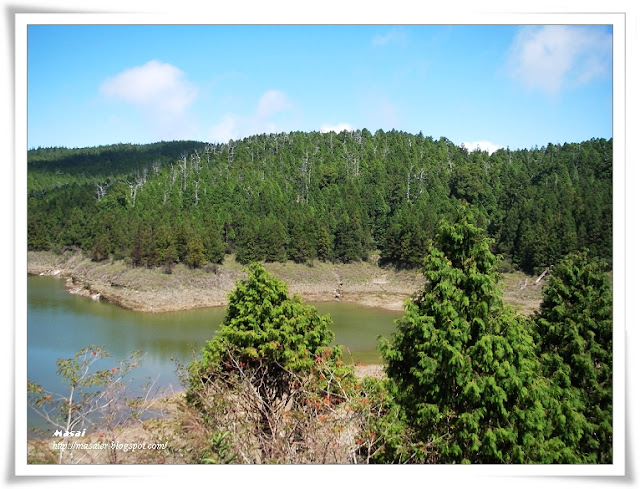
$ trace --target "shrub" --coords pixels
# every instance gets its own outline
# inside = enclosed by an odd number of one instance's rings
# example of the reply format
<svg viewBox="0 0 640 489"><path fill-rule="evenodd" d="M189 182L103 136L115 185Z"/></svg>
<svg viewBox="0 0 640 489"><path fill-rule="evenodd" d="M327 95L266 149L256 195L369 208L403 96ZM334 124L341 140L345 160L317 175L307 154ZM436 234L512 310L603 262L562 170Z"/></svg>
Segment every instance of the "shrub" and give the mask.
<svg viewBox="0 0 640 489"><path fill-rule="evenodd" d="M234 434L241 459L255 461L291 460L291 454L310 450L310 445L299 442L314 440L308 433L319 428L318 418L336 410L353 390L354 378L352 369L341 363L342 347L330 345L334 338L330 316L320 316L314 307L305 304L296 296L290 298L286 284L270 276L261 264L251 264L247 270L248 278L240 281L230 295L226 317L217 335L208 342L202 352L202 358L193 362L189 368L188 402L206 417L216 421L209 424L212 429L221 429L221 424L237 426L232 420L243 418L242 429Z"/></svg>

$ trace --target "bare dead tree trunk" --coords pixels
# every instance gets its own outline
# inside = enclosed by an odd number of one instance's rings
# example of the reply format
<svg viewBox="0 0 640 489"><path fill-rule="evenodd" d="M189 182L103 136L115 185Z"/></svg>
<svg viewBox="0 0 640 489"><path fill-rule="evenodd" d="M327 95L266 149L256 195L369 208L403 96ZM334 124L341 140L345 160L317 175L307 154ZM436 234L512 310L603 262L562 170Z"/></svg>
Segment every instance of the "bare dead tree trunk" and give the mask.
<svg viewBox="0 0 640 489"><path fill-rule="evenodd" d="M201 158L196 149L194 152L191 156L191 169L197 173L199 173L200 169L200 164Z"/></svg>
<svg viewBox="0 0 640 489"><path fill-rule="evenodd" d="M423 168L422 167L418 176L417 176L419 183L419 195L420 195L424 192L423 183L425 179L425 169Z"/></svg>
<svg viewBox="0 0 640 489"><path fill-rule="evenodd" d="M407 173L407 179L406 196L407 202L410 202L410 184L411 172L413 169L413 165L411 165L411 166Z"/></svg>
<svg viewBox="0 0 640 489"><path fill-rule="evenodd" d="M536 279L535 283L536 287L542 279L543 278L544 278L548 271L548 269L547 269Z"/></svg>
<svg viewBox="0 0 640 489"><path fill-rule="evenodd" d="M301 169L302 177L302 198L307 205L309 201L309 186L310 182L311 166L309 162L308 151L307 149L305 155L302 161Z"/></svg>
<svg viewBox="0 0 640 489"><path fill-rule="evenodd" d="M107 182L103 183L105 184L97 183L96 186L96 192L97 200L99 201L106 195L107 189L112 185Z"/></svg>
<svg viewBox="0 0 640 489"><path fill-rule="evenodd" d="M132 206L135 207L137 193L138 189L142 187L146 181L146 169L144 169L142 175L136 174L135 180L131 182L128 180L125 181L129 187L130 191L130 195Z"/></svg>
<svg viewBox="0 0 640 489"><path fill-rule="evenodd" d="M179 162L179 166L181 170L182 176L182 184L181 188L183 193L186 189L186 182L187 160L187 154L183 154Z"/></svg>

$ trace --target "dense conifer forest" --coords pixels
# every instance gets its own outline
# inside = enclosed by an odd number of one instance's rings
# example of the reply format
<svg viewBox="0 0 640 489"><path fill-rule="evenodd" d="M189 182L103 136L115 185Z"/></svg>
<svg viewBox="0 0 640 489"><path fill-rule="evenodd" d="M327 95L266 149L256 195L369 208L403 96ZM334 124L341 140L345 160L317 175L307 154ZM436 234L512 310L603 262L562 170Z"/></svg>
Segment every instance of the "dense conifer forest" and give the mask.
<svg viewBox="0 0 640 489"><path fill-rule="evenodd" d="M611 267L613 234L612 140L597 139L518 150L501 149L491 154L458 146L445 138L436 139L395 130L371 132L365 129L338 133L302 132L257 135L224 144L181 141L139 145L122 144L79 149L41 148L28 151L28 249L33 250L82 249L95 260L125 259L135 266L171 266L180 262L192 267L221 262L227 253L234 253L239 262L292 260L301 264L315 259L346 263L367 259L376 252L381 264L402 268L419 268L441 218L452 218L460 201L466 201L479 211L481 223L493 240L491 252L503 255L502 267L515 267L529 273L542 271L559 262L567 253L585 249Z"/></svg>

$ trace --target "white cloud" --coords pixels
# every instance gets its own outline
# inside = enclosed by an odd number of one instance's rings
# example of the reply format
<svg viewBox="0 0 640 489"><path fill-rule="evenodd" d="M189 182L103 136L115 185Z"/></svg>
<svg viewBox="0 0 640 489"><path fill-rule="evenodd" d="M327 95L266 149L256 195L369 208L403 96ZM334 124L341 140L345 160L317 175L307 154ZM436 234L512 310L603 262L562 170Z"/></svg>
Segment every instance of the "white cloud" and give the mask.
<svg viewBox="0 0 640 489"><path fill-rule="evenodd" d="M366 118L366 126L371 130L384 129L382 130L400 129L405 126L404 119L404 115L406 111L402 105L393 100L387 95L386 91L378 86L374 86L362 92L360 102Z"/></svg>
<svg viewBox="0 0 640 489"><path fill-rule="evenodd" d="M528 26L521 29L515 37L509 51L507 66L507 73L529 89L539 89L552 95L557 95L566 85L586 83L595 77L606 75L611 71L612 34L598 27L559 25L549 25L547 26Z"/></svg>
<svg viewBox="0 0 640 489"><path fill-rule="evenodd" d="M254 114L248 117L232 113L227 113L220 122L209 129L209 135L212 141L221 142L227 142L231 139L239 139L253 134L272 133L277 132L278 127L275 121L279 118L286 114L294 108L285 93L277 90L268 90L262 95L257 104Z"/></svg>
<svg viewBox="0 0 640 489"><path fill-rule="evenodd" d="M182 112L196 99L198 91L197 87L186 80L185 74L178 68L169 64L153 60L141 66L132 68L104 81L100 87L100 91L103 95L119 99L140 106L155 107L162 110L173 112Z"/></svg>
<svg viewBox="0 0 640 489"><path fill-rule="evenodd" d="M143 65L126 70L104 81L100 86L100 93L109 99L119 100L134 105L149 121L159 135L164 138L188 137L187 131L193 130L194 124L189 122L188 109L196 99L198 95L198 87L186 79L186 75L178 68L170 64L152 60Z"/></svg>
<svg viewBox="0 0 640 489"><path fill-rule="evenodd" d="M499 149L503 148L505 146L500 145L487 141L476 141L474 142L463 142L462 145L466 147L469 152L473 152L479 148L481 151L485 151L491 154Z"/></svg>
<svg viewBox="0 0 640 489"><path fill-rule="evenodd" d="M292 107L288 101L287 97L283 92L275 90L269 90L263 94L259 101L256 113L256 117L263 120L268 118L277 113L288 110Z"/></svg>
<svg viewBox="0 0 640 489"><path fill-rule="evenodd" d="M393 27L389 32L383 35L377 35L372 38L371 42L373 46L383 46L387 45L391 43L398 43L402 45L406 45L407 39L406 34L401 30L395 27Z"/></svg>
<svg viewBox="0 0 640 489"><path fill-rule="evenodd" d="M214 141L223 142L228 142L229 140L237 138L237 134L239 122L237 117L232 114L225 114L221 122L211 127L209 132Z"/></svg>
<svg viewBox="0 0 640 489"><path fill-rule="evenodd" d="M332 131L336 133L339 133L345 130L348 131L354 131L353 127L349 123L341 122L334 125L324 124L321 126L320 131L322 133L327 133Z"/></svg>

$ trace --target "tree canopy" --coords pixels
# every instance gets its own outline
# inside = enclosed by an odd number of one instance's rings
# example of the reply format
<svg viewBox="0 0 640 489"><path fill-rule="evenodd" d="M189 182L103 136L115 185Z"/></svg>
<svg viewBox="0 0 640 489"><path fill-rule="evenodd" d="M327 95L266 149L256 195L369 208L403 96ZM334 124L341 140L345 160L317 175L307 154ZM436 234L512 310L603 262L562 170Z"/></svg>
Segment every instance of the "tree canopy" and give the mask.
<svg viewBox="0 0 640 489"><path fill-rule="evenodd" d="M504 148L490 154L457 146L450 141L395 131L372 133L365 129L338 133L300 132L257 135L223 144L191 142L167 142L150 145L117 145L83 149L43 148L28 152L28 245L31 250L80 248L99 260L107 257L130 260L138 266L165 266L167 259L198 267L205 262L220 263L229 252L240 262L293 260L300 263L318 259L349 263L365 259L378 251L381 263L401 268L419 268L429 240L434 238L438 216L452 218L459 202L465 201L478 209L493 241L492 250L526 272L540 272L557 263L567 253L587 248L610 267L612 262L612 141L600 139L513 151Z"/></svg>
<svg viewBox="0 0 640 489"><path fill-rule="evenodd" d="M317 367L319 359L334 366L342 356L342 346L329 346L335 337L330 328L332 321L329 315L320 316L314 307L304 303L298 296L289 296L287 285L269 274L261 264L253 263L247 269L247 278L239 282L234 290L230 293L226 316L217 334L208 342L203 350L202 357L191 366L194 377L192 387L199 387L201 377L214 376L226 370L236 371L240 369L253 372L251 376L256 382L256 389L267 403L272 404L290 395L292 384L298 377L311 374Z"/></svg>
<svg viewBox="0 0 640 489"><path fill-rule="evenodd" d="M535 332L532 321L503 303L496 270L497 257L490 252L490 240L477 224L479 215L463 205L452 223L442 221L433 243L429 244L423 267L426 284L413 300L406 302L404 316L398 320L396 332L390 340L382 340L381 349L390 383L390 392L400 409L401 418L411 430L414 443L422 443L425 458L442 463L589 463L610 461L611 409L611 318L605 277L582 258L568 258L555 272L556 277L545 292L545 299Z"/></svg>
<svg viewBox="0 0 640 489"><path fill-rule="evenodd" d="M591 258L587 252L569 254L553 269L548 283L543 292L543 302L536 316L536 334L538 341L538 350L546 376L551 379L565 406L557 422L556 431L561 433L570 419L576 430L582 430L573 438L582 463L612 463L613 389L613 298L610 280L606 275L603 261Z"/></svg>

